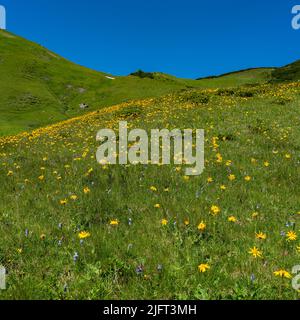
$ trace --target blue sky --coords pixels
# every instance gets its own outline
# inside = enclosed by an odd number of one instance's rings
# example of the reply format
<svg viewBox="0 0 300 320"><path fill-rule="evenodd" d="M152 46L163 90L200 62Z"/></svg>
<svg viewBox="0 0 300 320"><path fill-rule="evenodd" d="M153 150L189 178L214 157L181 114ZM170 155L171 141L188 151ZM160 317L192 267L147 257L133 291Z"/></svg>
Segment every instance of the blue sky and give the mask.
<svg viewBox="0 0 300 320"><path fill-rule="evenodd" d="M0 0L0 5L5 5L7 12L7 30L39 43L76 63L98 70L118 75L126 75L135 70L158 71L189 78L218 74L244 68L260 66L280 66L291 62L300 58L300 30L293 30L291 26L292 15L291 10L294 5L300 4L300 0L139 0L87 0L83 1L65 0Z"/></svg>

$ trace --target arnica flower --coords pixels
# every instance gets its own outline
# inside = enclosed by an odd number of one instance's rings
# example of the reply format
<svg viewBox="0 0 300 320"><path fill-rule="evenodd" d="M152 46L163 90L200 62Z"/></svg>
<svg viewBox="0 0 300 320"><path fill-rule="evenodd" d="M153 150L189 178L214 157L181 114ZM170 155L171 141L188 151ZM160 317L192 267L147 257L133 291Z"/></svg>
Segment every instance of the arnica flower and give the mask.
<svg viewBox="0 0 300 320"><path fill-rule="evenodd" d="M85 194L91 193L90 192L91 190L87 187L86 186L83 190Z"/></svg>
<svg viewBox="0 0 300 320"><path fill-rule="evenodd" d="M187 219L184 220L184 225L187 226L190 224L190 221Z"/></svg>
<svg viewBox="0 0 300 320"><path fill-rule="evenodd" d="M265 160L264 165L265 167L269 167L270 163L266 161Z"/></svg>
<svg viewBox="0 0 300 320"><path fill-rule="evenodd" d="M37 178L41 181L45 180L44 179L44 175L42 175Z"/></svg>
<svg viewBox="0 0 300 320"><path fill-rule="evenodd" d="M249 176L245 176L244 180L247 182L251 181L251 177Z"/></svg>
<svg viewBox="0 0 300 320"><path fill-rule="evenodd" d="M213 178L212 177L208 177L207 179L207 183L212 183L213 182Z"/></svg>
<svg viewBox="0 0 300 320"><path fill-rule="evenodd" d="M160 204L156 204L155 203L154 208L160 208Z"/></svg>
<svg viewBox="0 0 300 320"><path fill-rule="evenodd" d="M72 195L71 194L70 199L74 201L78 199L77 195Z"/></svg>
<svg viewBox="0 0 300 320"><path fill-rule="evenodd" d="M81 231L78 235L79 239L85 239L90 237L92 235L90 233L85 231Z"/></svg>
<svg viewBox="0 0 300 320"><path fill-rule="evenodd" d="M150 189L151 191L156 192L157 190L158 189L154 186L151 186Z"/></svg>
<svg viewBox="0 0 300 320"><path fill-rule="evenodd" d="M68 201L67 199L63 199L65 200L60 200L60 204L62 205L66 205Z"/></svg>
<svg viewBox="0 0 300 320"><path fill-rule="evenodd" d="M256 238L260 240L264 240L268 237L267 236L266 234L262 232L259 232L255 234Z"/></svg>
<svg viewBox="0 0 300 320"><path fill-rule="evenodd" d="M253 212L252 215L253 220L254 219L258 217L259 213L257 212Z"/></svg>
<svg viewBox="0 0 300 320"><path fill-rule="evenodd" d="M237 221L236 217L232 216L230 216L229 218L228 216L228 221L231 222L235 223Z"/></svg>
<svg viewBox="0 0 300 320"><path fill-rule="evenodd" d="M295 241L297 238L297 234L293 231L289 231L288 233L287 231L286 238L287 236L287 241Z"/></svg>
<svg viewBox="0 0 300 320"><path fill-rule="evenodd" d="M162 225L164 226L168 224L168 220L166 219L162 219L161 222Z"/></svg>
<svg viewBox="0 0 300 320"><path fill-rule="evenodd" d="M45 240L46 239L46 235L45 234L41 234L40 237L41 240Z"/></svg>
<svg viewBox="0 0 300 320"><path fill-rule="evenodd" d="M219 214L221 210L220 209L218 206L214 205L212 205L210 210L212 215L216 216L217 215Z"/></svg>
<svg viewBox="0 0 300 320"><path fill-rule="evenodd" d="M258 258L256 257L262 258L262 251L261 251L257 248L254 246L253 249L252 247L248 253L252 255L253 257Z"/></svg>
<svg viewBox="0 0 300 320"><path fill-rule="evenodd" d="M116 219L112 220L110 222L111 227L112 226L117 226L119 223L120 222Z"/></svg>
<svg viewBox="0 0 300 320"><path fill-rule="evenodd" d="M226 162L226 166L231 166L232 162L231 160L227 160Z"/></svg>
<svg viewBox="0 0 300 320"><path fill-rule="evenodd" d="M198 269L200 273L204 273L211 268L210 267L208 264L200 264L198 267Z"/></svg>
<svg viewBox="0 0 300 320"><path fill-rule="evenodd" d="M8 171L7 176L12 176L13 175L13 171Z"/></svg>
<svg viewBox="0 0 300 320"><path fill-rule="evenodd" d="M225 191L226 190L226 186L225 185L221 185L220 188L221 190Z"/></svg>
<svg viewBox="0 0 300 320"><path fill-rule="evenodd" d="M275 271L273 274L278 277L284 278L288 278L288 279L292 278L291 274L287 271L282 269L281 270Z"/></svg>
<svg viewBox="0 0 300 320"><path fill-rule="evenodd" d="M197 228L198 228L198 230L202 232L205 231L206 227L206 224L202 221L201 221Z"/></svg>
<svg viewBox="0 0 300 320"><path fill-rule="evenodd" d="M230 181L234 181L236 178L234 174L230 174L228 177L228 178Z"/></svg>
<svg viewBox="0 0 300 320"><path fill-rule="evenodd" d="M20 255L23 251L22 248L18 248L17 251Z"/></svg>

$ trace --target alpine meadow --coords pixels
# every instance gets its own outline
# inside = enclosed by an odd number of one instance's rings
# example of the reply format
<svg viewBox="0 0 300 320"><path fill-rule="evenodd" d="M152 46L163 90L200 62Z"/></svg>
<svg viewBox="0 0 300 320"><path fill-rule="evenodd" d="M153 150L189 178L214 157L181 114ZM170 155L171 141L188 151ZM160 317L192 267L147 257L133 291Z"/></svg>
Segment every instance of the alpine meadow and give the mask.
<svg viewBox="0 0 300 320"><path fill-rule="evenodd" d="M0 290L0 299L49 299L54 300L93 299L194 299L198 300L223 299L257 299L295 300L300 298L300 291L295 286L293 267L300 264L300 109L300 60L282 68L261 68L244 70L220 76L195 80L178 78L160 72L148 73L140 70L127 76L115 76L76 65L39 45L2 30L0 34L0 263L6 270L6 290ZM150 135L151 129L205 129L205 169L200 176L187 176L184 165L115 165L99 164L95 158L100 142L95 140L97 132L104 128L118 130L120 121L126 121L129 129L142 128Z"/></svg>

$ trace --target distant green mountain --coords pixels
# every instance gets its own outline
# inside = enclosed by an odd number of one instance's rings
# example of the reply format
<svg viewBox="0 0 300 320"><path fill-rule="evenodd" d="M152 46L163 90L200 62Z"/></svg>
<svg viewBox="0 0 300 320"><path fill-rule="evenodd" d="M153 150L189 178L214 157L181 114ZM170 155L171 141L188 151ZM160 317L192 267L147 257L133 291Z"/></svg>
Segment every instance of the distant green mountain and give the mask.
<svg viewBox="0 0 300 320"><path fill-rule="evenodd" d="M295 62L287 65L281 68L279 68L275 69L272 73L272 80L275 81L279 82L286 81L291 81L300 80L300 60L299 60Z"/></svg>
<svg viewBox="0 0 300 320"><path fill-rule="evenodd" d="M135 99L139 99L159 96L184 89L225 87L264 82L269 80L272 69L261 69L239 72L221 77L199 80L183 79L157 72L149 73L138 71L128 76L122 77L113 76L102 72L98 72L75 64L39 45L8 32L0 30L0 135L7 135L16 133L21 131L28 130L73 117L89 111Z"/></svg>

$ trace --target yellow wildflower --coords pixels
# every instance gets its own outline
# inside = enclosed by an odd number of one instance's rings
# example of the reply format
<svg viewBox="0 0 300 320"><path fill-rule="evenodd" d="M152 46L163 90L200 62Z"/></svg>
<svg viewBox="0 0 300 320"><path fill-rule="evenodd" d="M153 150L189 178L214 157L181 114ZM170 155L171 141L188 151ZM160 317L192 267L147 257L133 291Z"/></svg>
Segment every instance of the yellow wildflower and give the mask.
<svg viewBox="0 0 300 320"><path fill-rule="evenodd" d="M228 221L231 222L236 222L237 221L236 217L232 216L230 216L229 218L228 216Z"/></svg>
<svg viewBox="0 0 300 320"><path fill-rule="evenodd" d="M202 232L206 229L206 224L202 221L201 221L198 226L198 230Z"/></svg>
<svg viewBox="0 0 300 320"><path fill-rule="evenodd" d="M210 267L209 265L205 263L206 264L200 264L198 267L198 269L200 273L204 273L211 268Z"/></svg>
<svg viewBox="0 0 300 320"><path fill-rule="evenodd" d="M90 191L89 187L85 187L83 190L85 194L86 194L90 193L91 189Z"/></svg>
<svg viewBox="0 0 300 320"><path fill-rule="evenodd" d="M234 181L236 178L234 174L230 174L228 177L228 178L230 181Z"/></svg>
<svg viewBox="0 0 300 320"><path fill-rule="evenodd" d="M115 226L119 224L119 221L116 219L110 221L110 225Z"/></svg>
<svg viewBox="0 0 300 320"><path fill-rule="evenodd" d="M294 231L291 231L287 232L286 238L287 236L287 241L295 241L297 239L297 235Z"/></svg>
<svg viewBox="0 0 300 320"><path fill-rule="evenodd" d="M273 274L278 277L284 278L288 278L288 279L292 278L291 274L287 271L282 269L281 270L275 271Z"/></svg>
<svg viewBox="0 0 300 320"><path fill-rule="evenodd" d="M90 233L85 231L81 231L78 235L79 238L81 239L85 239L90 237L92 235Z"/></svg>
<svg viewBox="0 0 300 320"><path fill-rule="evenodd" d="M262 256L262 251L261 251L257 248L254 246L253 249L252 247L248 253L255 257L255 258L259 257L260 259Z"/></svg>
<svg viewBox="0 0 300 320"><path fill-rule="evenodd" d="M255 235L257 239L261 240L265 240L267 237L267 235L266 234L262 232L257 232L259 233L255 233L257 234Z"/></svg>
<svg viewBox="0 0 300 320"><path fill-rule="evenodd" d="M220 209L218 206L214 205L212 205L210 210L212 215L216 216L217 215L219 214L221 210Z"/></svg>
<svg viewBox="0 0 300 320"><path fill-rule="evenodd" d="M168 224L168 220L164 219L162 219L161 222L162 225L164 226Z"/></svg>

